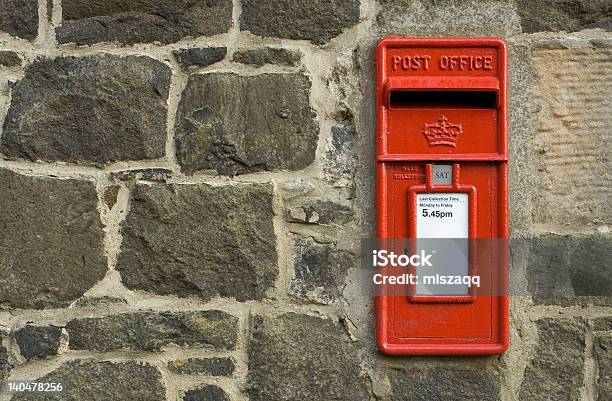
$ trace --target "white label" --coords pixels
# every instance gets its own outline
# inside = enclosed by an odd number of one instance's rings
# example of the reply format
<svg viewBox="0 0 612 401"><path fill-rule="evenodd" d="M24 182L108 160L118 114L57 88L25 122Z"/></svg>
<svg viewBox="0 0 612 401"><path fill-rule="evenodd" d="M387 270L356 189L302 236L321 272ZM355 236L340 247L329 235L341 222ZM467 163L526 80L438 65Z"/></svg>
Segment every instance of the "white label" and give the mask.
<svg viewBox="0 0 612 401"><path fill-rule="evenodd" d="M417 251L424 249L438 253L435 257L436 262L433 267L417 267L417 274L419 278L416 289L418 295L467 295L469 290L468 285L428 285L423 282L424 276L464 276L468 274L468 244L466 240L458 241L444 241L445 249L430 249L432 244L439 244L443 242L435 242L424 240L434 238L468 238L468 206L469 202L467 193L423 193L417 194Z"/></svg>
<svg viewBox="0 0 612 401"><path fill-rule="evenodd" d="M436 193L423 193L417 194L417 238L468 238L468 193L448 193L438 192Z"/></svg>

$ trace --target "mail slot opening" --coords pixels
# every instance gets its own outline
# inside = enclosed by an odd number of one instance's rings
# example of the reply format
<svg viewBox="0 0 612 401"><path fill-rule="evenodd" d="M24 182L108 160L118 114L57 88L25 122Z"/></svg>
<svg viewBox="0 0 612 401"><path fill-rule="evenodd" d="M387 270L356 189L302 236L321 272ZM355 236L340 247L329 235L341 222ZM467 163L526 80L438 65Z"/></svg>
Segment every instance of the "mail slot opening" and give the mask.
<svg viewBox="0 0 612 401"><path fill-rule="evenodd" d="M395 108L413 107L436 108L470 108L491 109L496 108L497 102L497 93L494 91L455 91L429 90L425 91L419 90L393 90L390 94L390 107Z"/></svg>

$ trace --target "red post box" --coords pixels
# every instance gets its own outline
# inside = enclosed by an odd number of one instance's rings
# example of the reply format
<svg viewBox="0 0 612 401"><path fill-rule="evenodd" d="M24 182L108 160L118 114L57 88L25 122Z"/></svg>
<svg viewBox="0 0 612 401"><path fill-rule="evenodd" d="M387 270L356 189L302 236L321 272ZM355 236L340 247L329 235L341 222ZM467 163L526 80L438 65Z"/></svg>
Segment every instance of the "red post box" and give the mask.
<svg viewBox="0 0 612 401"><path fill-rule="evenodd" d="M507 50L502 40L495 38L408 38L390 37L380 41L377 51L377 238L463 238L467 240L508 238L508 201L507 78ZM508 345L508 295L491 290L475 294L471 291L442 295L423 293L415 285L410 294L393 295L383 294L376 298L377 342L382 353L395 355L468 354L496 354L504 352ZM481 274L503 276L507 271L507 257L502 265ZM473 256L470 249L468 270L472 270ZM481 261L478 268L485 269L489 266Z"/></svg>

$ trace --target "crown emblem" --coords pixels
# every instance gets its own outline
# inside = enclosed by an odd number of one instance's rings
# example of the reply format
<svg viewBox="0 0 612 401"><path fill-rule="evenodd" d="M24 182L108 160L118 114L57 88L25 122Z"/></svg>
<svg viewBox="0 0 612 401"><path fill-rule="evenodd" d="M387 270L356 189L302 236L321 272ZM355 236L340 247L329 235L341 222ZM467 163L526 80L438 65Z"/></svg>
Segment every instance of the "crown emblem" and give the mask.
<svg viewBox="0 0 612 401"><path fill-rule="evenodd" d="M461 124L450 123L445 115L441 115L436 123L430 124L424 124L423 132L430 147L431 146L451 146L455 148L458 137L464 132Z"/></svg>

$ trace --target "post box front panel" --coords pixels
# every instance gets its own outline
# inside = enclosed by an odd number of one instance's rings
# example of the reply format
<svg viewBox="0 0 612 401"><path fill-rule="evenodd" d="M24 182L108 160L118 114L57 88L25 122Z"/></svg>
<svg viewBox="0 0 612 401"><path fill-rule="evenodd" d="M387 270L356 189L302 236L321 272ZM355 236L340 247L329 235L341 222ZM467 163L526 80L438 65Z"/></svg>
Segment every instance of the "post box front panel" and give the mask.
<svg viewBox="0 0 612 401"><path fill-rule="evenodd" d="M377 102L377 232L379 238L414 238L418 245L420 238L454 238L483 239L508 238L507 186L507 144L506 49L502 41L494 38L476 39L455 38L451 39L387 38L379 44L378 53ZM477 294L470 288L459 287L441 294L435 286L414 285L408 289L408 295L384 295L377 298L377 339L380 349L386 354L493 354L503 352L508 344L508 298L496 288L507 267L494 265L499 255L473 252L472 242L465 240L469 249L468 261L455 267L460 271L480 275L483 284ZM427 200L442 199L445 203L434 210L427 210Z"/></svg>

